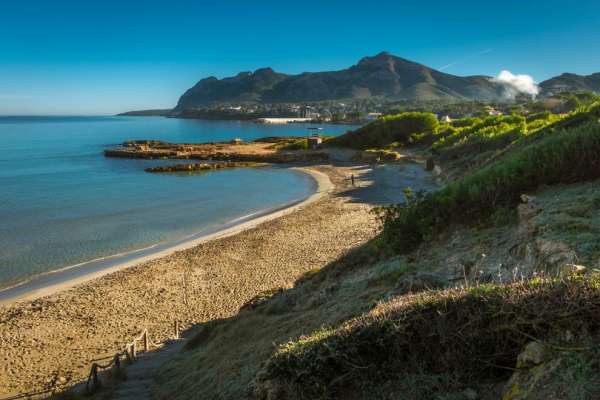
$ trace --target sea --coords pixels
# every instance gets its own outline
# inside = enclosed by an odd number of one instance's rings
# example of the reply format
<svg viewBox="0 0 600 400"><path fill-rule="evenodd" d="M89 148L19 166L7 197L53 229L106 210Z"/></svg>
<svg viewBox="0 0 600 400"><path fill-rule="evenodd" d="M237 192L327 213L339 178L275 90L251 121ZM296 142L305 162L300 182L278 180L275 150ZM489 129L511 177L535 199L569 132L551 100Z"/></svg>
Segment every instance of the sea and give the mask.
<svg viewBox="0 0 600 400"><path fill-rule="evenodd" d="M150 174L143 170L148 167L174 161L104 158L103 150L119 145L125 140L157 139L175 143L222 141L239 138L247 141L266 136L303 136L311 124L267 125L237 121L213 121L156 117L105 117L0 117L0 287L6 287L43 273L108 257L184 240L189 237L216 231L235 222L298 202L310 196L316 189L316 184L310 176L288 168L274 167L224 170L200 174ZM338 135L354 127L342 125L319 125L325 135Z"/></svg>

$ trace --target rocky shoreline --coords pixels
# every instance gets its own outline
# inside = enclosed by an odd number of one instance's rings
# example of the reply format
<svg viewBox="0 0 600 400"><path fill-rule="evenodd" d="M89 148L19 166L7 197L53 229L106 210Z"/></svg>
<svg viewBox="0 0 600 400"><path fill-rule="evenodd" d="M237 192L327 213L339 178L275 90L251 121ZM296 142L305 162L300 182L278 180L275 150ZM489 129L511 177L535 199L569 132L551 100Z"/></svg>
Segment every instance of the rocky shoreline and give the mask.
<svg viewBox="0 0 600 400"><path fill-rule="evenodd" d="M164 173L181 172L204 171L211 171L228 169L258 167L264 166L266 164L253 162L221 162L219 163L197 163L179 164L146 168L145 171L151 173Z"/></svg>
<svg viewBox="0 0 600 400"><path fill-rule="evenodd" d="M179 144L153 140L126 141L120 147L104 150L104 156L109 157L139 159L181 159L204 160L249 163L284 163L307 162L319 162L329 160L329 155L323 151L315 150L281 150L281 146L288 141L298 139L284 138L267 138L263 141L245 142L238 139L229 142L187 144Z"/></svg>

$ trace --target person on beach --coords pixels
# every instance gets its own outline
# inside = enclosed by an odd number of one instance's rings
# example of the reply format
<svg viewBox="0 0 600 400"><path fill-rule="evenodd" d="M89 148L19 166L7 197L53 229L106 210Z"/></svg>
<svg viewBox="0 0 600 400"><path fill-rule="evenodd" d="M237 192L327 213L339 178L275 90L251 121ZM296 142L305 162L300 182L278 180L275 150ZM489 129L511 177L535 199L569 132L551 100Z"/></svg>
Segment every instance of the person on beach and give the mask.
<svg viewBox="0 0 600 400"><path fill-rule="evenodd" d="M351 176L351 183L354 188L355 186L355 177L353 173Z"/></svg>

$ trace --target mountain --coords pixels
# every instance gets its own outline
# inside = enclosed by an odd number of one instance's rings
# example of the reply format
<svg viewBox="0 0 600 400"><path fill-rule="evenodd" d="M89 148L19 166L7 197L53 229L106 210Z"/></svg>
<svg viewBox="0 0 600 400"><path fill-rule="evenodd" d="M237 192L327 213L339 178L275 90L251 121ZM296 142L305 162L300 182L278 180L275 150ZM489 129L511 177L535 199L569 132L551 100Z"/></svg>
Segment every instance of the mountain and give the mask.
<svg viewBox="0 0 600 400"><path fill-rule="evenodd" d="M130 111L118 114L116 115L119 116L164 116L168 115L171 111L171 109L151 109L147 110L140 110Z"/></svg>
<svg viewBox="0 0 600 400"><path fill-rule="evenodd" d="M600 73L591 74L586 76L569 73L563 73L562 75L546 80L539 85L542 89L542 94L547 95L556 94L562 92L593 92L600 93Z"/></svg>
<svg viewBox="0 0 600 400"><path fill-rule="evenodd" d="M253 72L243 72L234 77L219 79L212 77L201 80L180 98L176 110L207 106L211 104L227 102L262 102L266 103L289 102L309 102L329 100L348 100L366 98L379 98L391 100L475 100L490 101L502 98L504 87L485 76L477 76L461 77L444 73L415 62L383 52L374 56L363 58L355 65L343 70L324 72L307 72L296 75L288 75L276 72L269 68L260 69Z"/></svg>
<svg viewBox="0 0 600 400"><path fill-rule="evenodd" d="M176 108L178 110L203 106L214 103L227 102L260 102L265 93L273 89L276 85L289 77L289 75L278 73L269 68L264 68L251 72L242 72L234 77L225 78L220 80L212 76L201 80L194 86L185 92L185 94L180 98Z"/></svg>

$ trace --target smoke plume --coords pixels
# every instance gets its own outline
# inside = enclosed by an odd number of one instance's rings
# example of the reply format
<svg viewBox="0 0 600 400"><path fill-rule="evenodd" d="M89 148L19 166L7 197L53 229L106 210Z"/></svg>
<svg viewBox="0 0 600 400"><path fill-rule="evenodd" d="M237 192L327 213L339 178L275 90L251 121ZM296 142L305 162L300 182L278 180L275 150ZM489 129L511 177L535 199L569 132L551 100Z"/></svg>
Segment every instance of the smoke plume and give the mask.
<svg viewBox="0 0 600 400"><path fill-rule="evenodd" d="M504 89L503 95L509 99L513 99L520 94L526 94L535 98L538 94L540 90L538 86L530 75L520 74L516 75L506 70L502 70L499 75L491 80L502 85Z"/></svg>

